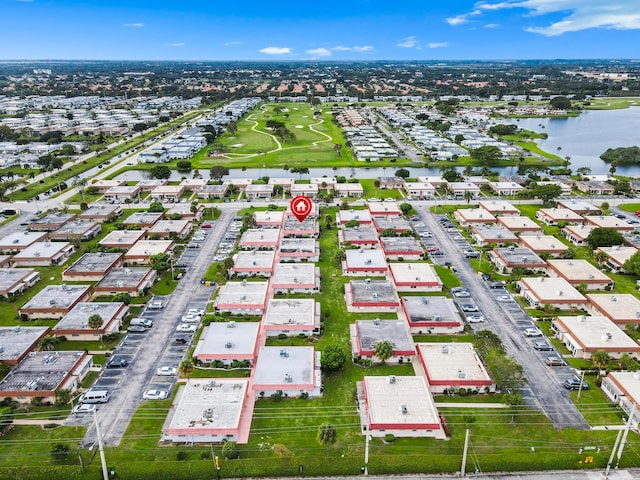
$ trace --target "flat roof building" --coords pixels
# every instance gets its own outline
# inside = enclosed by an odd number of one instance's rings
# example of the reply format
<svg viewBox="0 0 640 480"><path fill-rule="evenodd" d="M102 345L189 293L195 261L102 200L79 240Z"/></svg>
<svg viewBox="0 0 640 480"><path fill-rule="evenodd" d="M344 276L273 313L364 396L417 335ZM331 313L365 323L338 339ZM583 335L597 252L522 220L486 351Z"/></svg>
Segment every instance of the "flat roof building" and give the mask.
<svg viewBox="0 0 640 480"><path fill-rule="evenodd" d="M0 251L4 253L13 253L21 251L34 243L46 240L47 234L46 232L39 232L17 231L0 238Z"/></svg>
<svg viewBox="0 0 640 480"><path fill-rule="evenodd" d="M244 280L241 282L228 282L220 287L214 305L216 312L227 312L237 314L262 315L264 311L267 297L268 282L249 282Z"/></svg>
<svg viewBox="0 0 640 480"><path fill-rule="evenodd" d="M59 212L48 214L34 222L29 225L29 230L34 231L52 231L56 230L75 218L75 214L64 214Z"/></svg>
<svg viewBox="0 0 640 480"><path fill-rule="evenodd" d="M478 204L480 208L484 209L496 216L520 216L520 211L514 206L509 202L501 200L492 200L479 200Z"/></svg>
<svg viewBox="0 0 640 480"><path fill-rule="evenodd" d="M15 267L39 266L54 266L64 264L75 250L71 243L63 242L35 242L15 255L12 260Z"/></svg>
<svg viewBox="0 0 640 480"><path fill-rule="evenodd" d="M91 293L91 285L71 285L63 284L61 285L49 285L39 292L19 309L20 316L28 320L39 319L57 319L61 318L71 310L77 303L89 300Z"/></svg>
<svg viewBox="0 0 640 480"><path fill-rule="evenodd" d="M163 214L160 212L135 212L123 221L123 225L126 227L133 226L139 226L143 229L148 229L161 219Z"/></svg>
<svg viewBox="0 0 640 480"><path fill-rule="evenodd" d="M512 272L514 268L520 268L537 272L546 270L547 265L545 261L529 248L523 247L517 247L512 246L505 248L499 248L493 249L490 253L491 262L496 266L498 272L503 274Z"/></svg>
<svg viewBox="0 0 640 480"><path fill-rule="evenodd" d="M354 276L384 276L389 268L383 251L379 249L347 249L345 252L345 259L342 266L343 274Z"/></svg>
<svg viewBox="0 0 640 480"><path fill-rule="evenodd" d="M101 222L107 220L113 220L123 215L123 208L117 205L96 205L78 214L76 218L84 221Z"/></svg>
<svg viewBox="0 0 640 480"><path fill-rule="evenodd" d="M217 378L215 379L190 379L187 383L180 386L162 429L162 440L177 443L216 443L226 441L235 441L239 443L247 443L254 403L254 396L249 387L249 379L237 379Z"/></svg>
<svg viewBox="0 0 640 480"><path fill-rule="evenodd" d="M347 310L351 312L396 312L400 304L396 290L390 281L386 280L374 280L367 279L363 280L353 280L345 285L345 290Z"/></svg>
<svg viewBox="0 0 640 480"><path fill-rule="evenodd" d="M398 263L390 263L389 268L393 282L397 291L402 292L430 292L442 290L442 282L432 266L427 263L407 263L402 262Z"/></svg>
<svg viewBox="0 0 640 480"><path fill-rule="evenodd" d="M569 224L582 224L586 221L581 215L571 210L564 208L549 208L545 209L541 209L536 212L536 218L548 225L552 225L553 226L558 225L558 222L565 222Z"/></svg>
<svg viewBox="0 0 640 480"><path fill-rule="evenodd" d="M376 346L379 342L388 341L391 345L393 349L393 354L388 360L393 363L405 361L409 362L416 352L414 342L406 322L402 320L359 320L350 325L350 332L352 352L353 359L362 358L376 361L375 350Z"/></svg>
<svg viewBox="0 0 640 480"><path fill-rule="evenodd" d="M276 227L282 227L284 222L285 212L283 211L257 211L253 213L257 226Z"/></svg>
<svg viewBox="0 0 640 480"><path fill-rule="evenodd" d="M70 241L78 239L81 241L87 241L92 239L102 232L102 228L101 223L97 222L81 221L71 221L62 226L49 234L49 239L58 241L63 240Z"/></svg>
<svg viewBox="0 0 640 480"><path fill-rule="evenodd" d="M87 253L82 256L62 273L62 281L79 281L96 282L100 280L112 269L121 265L123 257L122 253Z"/></svg>
<svg viewBox="0 0 640 480"><path fill-rule="evenodd" d="M377 202L375 201L371 202L371 201L367 203L367 207L371 216L401 216L402 212L396 202L381 201Z"/></svg>
<svg viewBox="0 0 640 480"><path fill-rule="evenodd" d="M337 183L334 187L337 197L343 198L350 197L362 197L364 193L364 187L359 183Z"/></svg>
<svg viewBox="0 0 640 480"><path fill-rule="evenodd" d="M92 357L83 351L64 351L46 352L30 352L0 383L0 399L10 399L22 404L30 404L35 397L41 398L44 403L54 404L56 400L56 393L63 389L69 390L73 393L81 386L81 382L89 372Z"/></svg>
<svg viewBox="0 0 640 480"><path fill-rule="evenodd" d="M320 269L313 263L277 263L273 269L273 274L270 283L270 288L276 293L307 293L312 294L320 292Z"/></svg>
<svg viewBox="0 0 640 480"><path fill-rule="evenodd" d="M447 438L427 383L424 377L420 376L365 376L362 382L357 382L357 392L361 422L362 434L377 437L384 437L389 434L399 437L428 437L440 439Z"/></svg>
<svg viewBox="0 0 640 480"><path fill-rule="evenodd" d="M563 198L557 199L556 203L561 207L574 211L576 213L583 215L591 215L600 213L600 209L589 202L585 201L573 197L571 198Z"/></svg>
<svg viewBox="0 0 640 480"><path fill-rule="evenodd" d="M457 393L461 389L470 389L476 393L484 393L495 392L496 386L487 371L471 343L418 343L417 347L420 364L425 374L431 392L435 394Z"/></svg>
<svg viewBox="0 0 640 480"><path fill-rule="evenodd" d="M380 243L385 256L390 260L419 260L423 257L424 253L422 246L414 237L406 236L408 237L380 237Z"/></svg>
<svg viewBox="0 0 640 480"><path fill-rule="evenodd" d="M141 293L146 294L153 284L157 276L157 272L151 268L143 267L118 267L110 270L94 287L94 296L105 296L114 295L120 293L127 293L136 298Z"/></svg>
<svg viewBox="0 0 640 480"><path fill-rule="evenodd" d="M179 239L183 239L188 236L192 229L192 223L188 220L183 219L179 220L160 220L147 230L147 236L155 235L161 238L171 238L174 236Z"/></svg>
<svg viewBox="0 0 640 480"><path fill-rule="evenodd" d="M266 277L270 277L273 271L276 256L273 250L245 250L235 253L232 258L235 265L230 270L237 276L253 276L257 275Z"/></svg>
<svg viewBox="0 0 640 480"><path fill-rule="evenodd" d="M199 361L210 363L218 360L228 365L235 361L248 361L252 366L256 358L258 344L257 342L260 323L256 322L240 322L231 321L227 322L211 322L203 331L195 348L194 355Z"/></svg>
<svg viewBox="0 0 640 480"><path fill-rule="evenodd" d="M125 303L119 302L82 302L75 305L52 329L52 334L66 337L70 341L94 341L99 340L104 335L118 332L126 315L128 314L129 308ZM89 328L88 319L93 315L99 315L103 321L102 325L97 329Z"/></svg>
<svg viewBox="0 0 640 480"><path fill-rule="evenodd" d="M640 324L640 300L633 294L618 294L590 294L586 295L589 302L589 309L593 315L601 315L606 317L613 322L620 325L629 324Z"/></svg>
<svg viewBox="0 0 640 480"><path fill-rule="evenodd" d="M477 224L472 226L472 235L478 245L483 246L493 243L500 246L510 243L517 243L518 237L508 229L499 225L493 225Z"/></svg>
<svg viewBox="0 0 640 480"><path fill-rule="evenodd" d="M40 273L34 269L28 268L0 268L0 297L10 298L23 292L32 286L40 280Z"/></svg>
<svg viewBox="0 0 640 480"><path fill-rule="evenodd" d="M636 371L616 371L614 372L609 372L602 380L601 388L607 397L612 401L618 404L626 414L627 416L632 415L631 426L637 429L639 421L638 406L640 399L640 374Z"/></svg>
<svg viewBox="0 0 640 480"><path fill-rule="evenodd" d="M608 228L613 229L620 232L629 232L634 230L634 226L621 219L618 219L617 217L609 215L605 216L601 215L593 215L585 217L586 223L602 228Z"/></svg>
<svg viewBox="0 0 640 480"><path fill-rule="evenodd" d="M367 210L362 209L360 210L350 209L352 210L339 210L336 215L337 223L341 224L345 224L351 221L356 221L360 224L369 224L373 221L370 212Z"/></svg>
<svg viewBox="0 0 640 480"><path fill-rule="evenodd" d="M284 219L283 228L283 236L304 237L312 237L316 238L319 234L319 225L316 218L308 217L301 221L293 216L286 215Z"/></svg>
<svg viewBox="0 0 640 480"><path fill-rule="evenodd" d="M354 228L340 228L338 234L339 242L341 246L347 243L365 248L370 248L379 246L378 234L376 230L369 225L361 225L360 227Z"/></svg>
<svg viewBox="0 0 640 480"><path fill-rule="evenodd" d="M464 331L464 324L461 319L455 304L451 299L443 296L406 296L401 298L401 305L400 316L406 318L411 334L431 334L458 333Z"/></svg>
<svg viewBox="0 0 640 480"><path fill-rule="evenodd" d="M542 233L542 228L538 224L528 217L516 215L497 216L497 223L510 231L514 233L522 233L531 234Z"/></svg>
<svg viewBox="0 0 640 480"><path fill-rule="evenodd" d="M149 258L154 255L162 253L170 255L174 247L173 241L169 240L138 240L125 254L125 261L131 264L149 264Z"/></svg>
<svg viewBox="0 0 640 480"><path fill-rule="evenodd" d="M616 272L623 271L625 262L639 250L635 247L615 246L610 247L598 247L595 252L602 252L607 255L606 265Z"/></svg>
<svg viewBox="0 0 640 480"><path fill-rule="evenodd" d="M557 256L567 251L568 247L563 244L560 240L551 235L520 235L519 240L521 246L528 248L538 254L546 253L552 256Z"/></svg>
<svg viewBox="0 0 640 480"><path fill-rule="evenodd" d="M3 347L0 350L0 363L13 366L18 364L31 351L36 349L39 343L45 336L50 328L45 326L30 327L15 326L11 327L0 327L0 345Z"/></svg>
<svg viewBox="0 0 640 480"><path fill-rule="evenodd" d="M240 240L240 247L246 249L270 249L274 250L278 246L281 235L281 229L271 228L255 228L251 229L247 229L243 234Z"/></svg>
<svg viewBox="0 0 640 480"><path fill-rule="evenodd" d="M133 247L136 242L143 238L146 233L142 230L114 230L106 235L103 239L97 243L104 248L112 248L125 249L127 250Z"/></svg>
<svg viewBox="0 0 640 480"><path fill-rule="evenodd" d="M486 210L482 208L467 208L465 209L459 209L454 212L454 216L457 221L463 226L467 226L472 224L485 223L496 223L496 217Z"/></svg>
<svg viewBox="0 0 640 480"><path fill-rule="evenodd" d="M550 260L546 261L548 265L547 272L549 276L563 278L571 284L575 286L586 285L587 290L603 290L607 287L613 287L614 281L586 260L579 259L565 260Z"/></svg>
<svg viewBox="0 0 640 480"><path fill-rule="evenodd" d="M593 353L599 350L604 350L613 358L620 358L625 352L637 358L640 353L640 346L608 318L601 316L570 316L556 317L552 324L555 337L562 341L575 357L589 359Z"/></svg>
<svg viewBox="0 0 640 480"><path fill-rule="evenodd" d="M400 216L373 216L372 220L375 227L378 232L382 232L383 230L390 229L394 230L395 233L402 233L406 231L411 231L412 229L411 225L407 220Z"/></svg>
<svg viewBox="0 0 640 480"><path fill-rule="evenodd" d="M282 262L291 261L300 262L304 261L309 262L317 262L319 259L319 244L315 238L282 238L279 247L277 254L278 261Z"/></svg>
<svg viewBox="0 0 640 480"><path fill-rule="evenodd" d="M582 224L580 225L570 225L565 227L561 230L561 234L568 240L572 243L579 246L584 246L587 244L586 240L590 233L596 228L595 225L586 225Z"/></svg>
<svg viewBox="0 0 640 480"><path fill-rule="evenodd" d="M314 347L275 347L263 346L259 350L253 377L253 388L255 392L264 392L267 396L280 391L287 396L296 396L302 393L306 393L311 397L317 397L322 396L322 388L320 362L320 352L315 352Z"/></svg>
<svg viewBox="0 0 640 480"><path fill-rule="evenodd" d="M522 278L518 283L521 295L533 307L549 305L562 309L577 308L582 308L586 307L588 302L586 298L568 282L562 278L532 277L534 278Z"/></svg>
<svg viewBox="0 0 640 480"><path fill-rule="evenodd" d="M309 335L318 334L320 330L320 318L321 308L320 303L308 298L294 299L272 299L268 302L267 309L262 319L262 324L268 336L276 336L281 334L290 335L306 334Z"/></svg>

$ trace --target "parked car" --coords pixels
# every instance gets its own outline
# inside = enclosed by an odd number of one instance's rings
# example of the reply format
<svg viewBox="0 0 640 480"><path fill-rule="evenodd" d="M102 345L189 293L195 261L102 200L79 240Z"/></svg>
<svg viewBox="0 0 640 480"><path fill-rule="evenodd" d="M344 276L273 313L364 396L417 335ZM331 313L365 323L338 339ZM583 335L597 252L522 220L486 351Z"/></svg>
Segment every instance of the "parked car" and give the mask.
<svg viewBox="0 0 640 480"><path fill-rule="evenodd" d="M167 398L168 398L169 394L167 391L157 390L148 390L143 393L143 399L146 400L163 400Z"/></svg>
<svg viewBox="0 0 640 480"><path fill-rule="evenodd" d="M464 253L465 257L468 258L479 258L480 255L477 251L473 250L466 250Z"/></svg>
<svg viewBox="0 0 640 480"><path fill-rule="evenodd" d="M474 314L476 315L470 315L466 316L466 319L468 323L480 323L484 321L484 316L479 314Z"/></svg>
<svg viewBox="0 0 640 480"><path fill-rule="evenodd" d="M538 337L543 336L543 335L542 331L535 327L530 327L532 328L526 328L524 331L524 335L528 337Z"/></svg>
<svg viewBox="0 0 640 480"><path fill-rule="evenodd" d="M476 305L472 304L461 304L460 307L461 308L463 312L476 312L478 311L478 307Z"/></svg>
<svg viewBox="0 0 640 480"><path fill-rule="evenodd" d="M200 228L205 229L211 229L212 227L213 226L209 223L206 223L202 224Z"/></svg>
<svg viewBox="0 0 640 480"><path fill-rule="evenodd" d="M564 384L563 384L566 389L573 390L577 390L581 389L584 390L588 390L590 386L586 383L588 382L581 381L579 377L575 376L566 380L565 380Z"/></svg>
<svg viewBox="0 0 640 480"><path fill-rule="evenodd" d="M172 376L177 375L178 372L177 369L178 368L166 366L161 366L163 367L158 368L156 372L157 375L162 376Z"/></svg>
<svg viewBox="0 0 640 480"><path fill-rule="evenodd" d="M549 343L543 340L538 340L540 341L535 341L533 345L535 350L542 351L549 351L553 350L553 346L549 344Z"/></svg>
<svg viewBox="0 0 640 480"><path fill-rule="evenodd" d="M471 296L470 292L464 289L452 289L451 291L454 297L459 298L468 298Z"/></svg>
<svg viewBox="0 0 640 480"><path fill-rule="evenodd" d="M143 333L147 332L147 328L143 327L145 326L137 325L132 325L128 327L127 331L130 333Z"/></svg>
<svg viewBox="0 0 640 480"><path fill-rule="evenodd" d="M184 345L188 343L188 340L185 338L180 337L175 339L175 344L178 345Z"/></svg>
<svg viewBox="0 0 640 480"><path fill-rule="evenodd" d="M118 357L112 357L105 365L106 368L123 368L128 366L129 365L129 361L127 359Z"/></svg>
<svg viewBox="0 0 640 480"><path fill-rule="evenodd" d="M551 366L563 366L567 364L565 362L560 356L556 355L551 355L547 357L545 361L546 365Z"/></svg>
<svg viewBox="0 0 640 480"><path fill-rule="evenodd" d="M79 403L72 409L72 413L77 414L83 414L92 413L96 411L97 409L97 405L95 404L89 404Z"/></svg>
<svg viewBox="0 0 640 480"><path fill-rule="evenodd" d="M196 331L197 329L196 325L192 324L182 323L176 327L176 331L179 332L188 332L192 333Z"/></svg>

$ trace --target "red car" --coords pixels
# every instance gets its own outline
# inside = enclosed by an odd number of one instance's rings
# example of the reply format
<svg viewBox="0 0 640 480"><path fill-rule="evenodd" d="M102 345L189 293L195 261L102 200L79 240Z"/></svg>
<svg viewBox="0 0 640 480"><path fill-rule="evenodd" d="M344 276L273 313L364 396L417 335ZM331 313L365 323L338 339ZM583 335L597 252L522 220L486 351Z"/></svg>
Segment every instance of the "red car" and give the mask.
<svg viewBox="0 0 640 480"><path fill-rule="evenodd" d="M201 228L205 229L209 229L213 227L212 226L210 223L206 223L201 225Z"/></svg>

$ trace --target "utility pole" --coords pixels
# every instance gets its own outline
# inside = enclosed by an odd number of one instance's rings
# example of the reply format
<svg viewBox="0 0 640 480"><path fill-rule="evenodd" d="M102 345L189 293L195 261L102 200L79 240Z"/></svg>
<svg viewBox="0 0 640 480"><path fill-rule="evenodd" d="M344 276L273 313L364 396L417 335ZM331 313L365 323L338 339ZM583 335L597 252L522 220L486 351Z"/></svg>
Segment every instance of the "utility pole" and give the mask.
<svg viewBox="0 0 640 480"><path fill-rule="evenodd" d="M578 401L579 400L581 395L582 389L583 384L586 371L587 370L583 370L580 380L580 384L576 400Z"/></svg>
<svg viewBox="0 0 640 480"><path fill-rule="evenodd" d="M618 433L616 440L606 467L605 472L605 477L609 474L612 462L616 451L618 447L618 444L622 435L623 431L624 430L619 430Z"/></svg>
<svg viewBox="0 0 640 480"><path fill-rule="evenodd" d="M366 437L365 435L366 440L365 449L364 471L364 475L368 475L368 467L369 453L369 449L370 435L367 433Z"/></svg>
<svg viewBox="0 0 640 480"><path fill-rule="evenodd" d="M99 451L103 476L103 480L109 480L109 475L108 471L104 452L104 448L97 418L96 412L94 409L94 423L96 431L98 442Z"/></svg>
<svg viewBox="0 0 640 480"><path fill-rule="evenodd" d="M626 444L627 438L631 425L636 408L636 404L632 404L629 413L629 417L624 429L617 456L617 460L615 468L618 468L623 451Z"/></svg>
<svg viewBox="0 0 640 480"><path fill-rule="evenodd" d="M461 477L464 477L466 472L466 464L468 448L469 439L470 433L470 429L466 429L465 437L463 453L462 463L460 473Z"/></svg>

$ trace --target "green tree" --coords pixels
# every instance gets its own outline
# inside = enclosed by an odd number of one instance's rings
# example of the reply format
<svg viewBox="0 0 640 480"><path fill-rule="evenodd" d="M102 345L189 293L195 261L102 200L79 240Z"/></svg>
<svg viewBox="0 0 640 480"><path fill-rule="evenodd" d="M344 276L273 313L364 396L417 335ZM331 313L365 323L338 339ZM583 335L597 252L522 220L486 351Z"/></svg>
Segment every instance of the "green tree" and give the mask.
<svg viewBox="0 0 640 480"><path fill-rule="evenodd" d="M58 443L52 446L51 451L51 455L54 461L58 462L62 462L66 461L69 457L70 453L70 448L68 444Z"/></svg>
<svg viewBox="0 0 640 480"><path fill-rule="evenodd" d="M551 184L546 184L544 185L536 185L532 190L532 194L542 200L545 204L549 204L550 201L558 197L562 194L562 189L559 185Z"/></svg>
<svg viewBox="0 0 640 480"><path fill-rule="evenodd" d="M410 204L406 203L402 203L399 207L401 211L404 215L408 215L413 209L413 208Z"/></svg>
<svg viewBox="0 0 640 480"><path fill-rule="evenodd" d="M507 135L511 135L515 134L518 129L517 125L513 124L497 124L499 125L494 125L489 128L488 132L493 135L497 135L502 136Z"/></svg>
<svg viewBox="0 0 640 480"><path fill-rule="evenodd" d="M604 246L622 245L624 242L624 236L616 230L612 228L595 227L589 234L586 239L587 244L594 250L599 247Z"/></svg>
<svg viewBox="0 0 640 480"><path fill-rule="evenodd" d="M405 179L409 177L410 176L410 172L407 169L401 168L395 172L395 176Z"/></svg>
<svg viewBox="0 0 640 480"><path fill-rule="evenodd" d="M345 227L348 228L357 228L360 226L360 222L358 220L354 219L352 219L345 223Z"/></svg>
<svg viewBox="0 0 640 480"><path fill-rule="evenodd" d="M328 372L333 371L338 371L343 369L346 362L346 356L343 350L340 346L336 345L329 345L322 351L321 360L321 369Z"/></svg>
<svg viewBox="0 0 640 480"><path fill-rule="evenodd" d="M499 336L489 330L481 330L475 333L473 340L474 347L480 358L484 359L488 356L490 352L495 351L504 355L506 351Z"/></svg>
<svg viewBox="0 0 640 480"><path fill-rule="evenodd" d="M475 199L475 195L472 191L468 190L465 190L464 193L464 199L466 200L467 204L469 204L471 200Z"/></svg>
<svg viewBox="0 0 640 480"><path fill-rule="evenodd" d="M227 441L223 444L222 450L222 454L223 458L228 459L238 459L240 455L240 452L237 446L237 442Z"/></svg>
<svg viewBox="0 0 640 480"><path fill-rule="evenodd" d="M188 172L192 170L192 163L188 160L181 160L176 163L177 170L180 172Z"/></svg>
<svg viewBox="0 0 640 480"><path fill-rule="evenodd" d="M131 303L132 299L130 294L125 292L121 292L116 294L112 297L112 302L121 302L127 304L127 305Z"/></svg>
<svg viewBox="0 0 640 480"><path fill-rule="evenodd" d="M337 432L336 428L332 425L328 423L323 423L319 428L317 434L317 438L319 443L323 446L327 447L327 457L329 454L329 450L330 446L336 443L337 439Z"/></svg>
<svg viewBox="0 0 640 480"><path fill-rule="evenodd" d="M188 384L189 378L194 371L195 367L193 360L188 357L180 362L178 369L180 376L187 378L187 382Z"/></svg>
<svg viewBox="0 0 640 480"><path fill-rule="evenodd" d="M244 229L253 228L256 226L256 219L254 213L248 212L243 215L242 220L242 224Z"/></svg>
<svg viewBox="0 0 640 480"><path fill-rule="evenodd" d="M210 178L214 180L221 180L223 176L228 175L229 173L229 168L222 166L213 166L210 170Z"/></svg>
<svg viewBox="0 0 640 480"><path fill-rule="evenodd" d="M581 176L587 176L591 174L592 172L591 168L589 167L580 167L576 169L576 173Z"/></svg>
<svg viewBox="0 0 640 480"><path fill-rule="evenodd" d="M56 399L55 401L56 405L65 405L69 403L71 399L71 390L69 389L60 389L56 391L56 396L55 394Z"/></svg>
<svg viewBox="0 0 640 480"><path fill-rule="evenodd" d="M169 267L170 255L163 253L160 253L149 256L149 263L152 269L157 270L155 271L161 272L166 271Z"/></svg>
<svg viewBox="0 0 640 480"><path fill-rule="evenodd" d="M497 146L489 145L470 150L470 154L473 159L478 161L485 165L491 165L503 158L501 150Z"/></svg>
<svg viewBox="0 0 640 480"><path fill-rule="evenodd" d="M393 356L393 347L389 340L383 340L375 344L374 351L374 355L384 364L387 360Z"/></svg>
<svg viewBox="0 0 640 480"><path fill-rule="evenodd" d="M390 227L391 228L386 228L380 231L379 237L392 237L396 236L396 234L395 229Z"/></svg>
<svg viewBox="0 0 640 480"><path fill-rule="evenodd" d="M550 104L554 109L567 110L571 109L572 105L570 100L567 97L563 96L557 96L550 100Z"/></svg>
<svg viewBox="0 0 640 480"><path fill-rule="evenodd" d="M593 353L590 358L594 365L598 370L598 376L600 376L600 371L606 369L607 366L611 359L610 355L604 350L600 349Z"/></svg>
<svg viewBox="0 0 640 480"><path fill-rule="evenodd" d="M632 273L636 275L640 276L640 251L633 254L630 258L626 260L623 266L624 270L629 273ZM604 252L599 252L599 254L602 254L602 260L598 263L603 263L608 258Z"/></svg>
<svg viewBox="0 0 640 480"><path fill-rule="evenodd" d="M343 145L341 144L334 144L334 150L340 158L341 154L341 151L343 147Z"/></svg>
<svg viewBox="0 0 640 480"><path fill-rule="evenodd" d="M46 335L39 341L38 346L38 350L41 351L49 351L54 350L55 347L58 342L57 341L56 337L52 335Z"/></svg>
<svg viewBox="0 0 640 480"><path fill-rule="evenodd" d="M498 387L504 390L508 389L512 390L523 386L526 382L523 367L512 357L502 354L493 349L487 356L485 360L486 365L494 381Z"/></svg>
<svg viewBox="0 0 640 480"><path fill-rule="evenodd" d="M515 422L515 418L519 412L520 408L524 405L524 401L523 397L521 393L516 391L511 391L503 395L503 402L510 407L512 417L511 418L511 423Z"/></svg>
<svg viewBox="0 0 640 480"><path fill-rule="evenodd" d="M101 344L102 344L102 334L101 336L98 331L102 326L104 322L102 317L98 314L92 314L92 315L88 317L87 322L88 327L93 330L96 330L96 332L99 336Z"/></svg>
<svg viewBox="0 0 640 480"><path fill-rule="evenodd" d="M84 197L85 187L87 184L87 179L83 177L77 176L75 178L74 176L73 184L77 189L81 197L81 201L84 202Z"/></svg>
<svg viewBox="0 0 640 480"><path fill-rule="evenodd" d="M148 211L150 212L161 213L165 210L161 202L155 202L150 203Z"/></svg>
<svg viewBox="0 0 640 480"><path fill-rule="evenodd" d="M169 179L171 175L171 170L169 167L162 165L156 165L150 170L150 174L152 178L161 179Z"/></svg>

